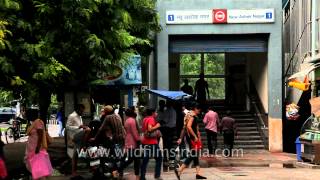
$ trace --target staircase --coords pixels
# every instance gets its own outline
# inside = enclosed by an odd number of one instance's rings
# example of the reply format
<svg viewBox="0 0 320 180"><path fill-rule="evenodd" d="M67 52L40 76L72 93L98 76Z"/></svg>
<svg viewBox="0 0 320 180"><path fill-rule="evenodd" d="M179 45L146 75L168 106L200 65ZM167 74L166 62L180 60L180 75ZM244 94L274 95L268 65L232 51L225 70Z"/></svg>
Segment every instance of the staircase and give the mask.
<svg viewBox="0 0 320 180"><path fill-rule="evenodd" d="M235 111L232 111L231 115L235 120L238 132L238 136L236 138L235 136L234 148L237 149L246 149L248 150L265 149L265 146L259 131L254 115L249 112L245 111L233 110ZM201 134L201 138L205 149L206 147L207 149L207 138L204 125L202 121L199 123L199 127ZM219 133L217 139L217 148L223 149L223 135ZM225 114L226 114L224 110L216 111L218 112L220 119L220 121Z"/></svg>

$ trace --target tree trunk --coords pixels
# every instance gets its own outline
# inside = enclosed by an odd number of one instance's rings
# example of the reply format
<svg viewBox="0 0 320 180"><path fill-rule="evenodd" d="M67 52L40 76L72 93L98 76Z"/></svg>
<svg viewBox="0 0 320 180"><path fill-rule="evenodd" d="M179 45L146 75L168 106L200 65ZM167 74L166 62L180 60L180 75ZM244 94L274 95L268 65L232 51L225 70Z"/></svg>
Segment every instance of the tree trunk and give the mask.
<svg viewBox="0 0 320 180"><path fill-rule="evenodd" d="M48 88L40 88L39 91L39 102L40 114L40 118L45 124L45 126L46 128L47 120L48 109L51 102L51 93L46 89Z"/></svg>

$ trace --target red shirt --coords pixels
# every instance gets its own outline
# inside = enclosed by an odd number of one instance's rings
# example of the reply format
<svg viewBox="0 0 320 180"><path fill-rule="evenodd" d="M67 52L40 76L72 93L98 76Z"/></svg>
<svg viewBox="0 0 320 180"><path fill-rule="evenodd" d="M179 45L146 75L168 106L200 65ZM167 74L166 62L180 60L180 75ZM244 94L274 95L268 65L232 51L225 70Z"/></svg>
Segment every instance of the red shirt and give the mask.
<svg viewBox="0 0 320 180"><path fill-rule="evenodd" d="M142 130L143 133L147 131L148 125L151 125L153 128L157 123L157 122L154 117L150 116L146 117L145 117L143 121ZM150 138L143 136L142 140L142 144L148 145L157 144L158 144L158 140L155 136L155 138Z"/></svg>

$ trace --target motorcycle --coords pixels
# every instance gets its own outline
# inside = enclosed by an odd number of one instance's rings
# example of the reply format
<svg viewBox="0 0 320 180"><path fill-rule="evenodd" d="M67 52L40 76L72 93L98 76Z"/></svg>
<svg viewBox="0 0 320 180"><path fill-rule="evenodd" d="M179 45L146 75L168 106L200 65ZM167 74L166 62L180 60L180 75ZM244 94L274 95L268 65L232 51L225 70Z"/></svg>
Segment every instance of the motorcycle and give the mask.
<svg viewBox="0 0 320 180"><path fill-rule="evenodd" d="M111 140L105 139L103 141L87 142L86 146L81 148L78 154L78 157L84 159L88 164L90 168L93 175L93 179L116 179L119 175L117 171L121 161L121 157L118 157L117 153L122 151L121 146L117 144L114 144ZM95 137L96 134L101 125L98 120L93 120L89 125L91 132L90 137Z"/></svg>

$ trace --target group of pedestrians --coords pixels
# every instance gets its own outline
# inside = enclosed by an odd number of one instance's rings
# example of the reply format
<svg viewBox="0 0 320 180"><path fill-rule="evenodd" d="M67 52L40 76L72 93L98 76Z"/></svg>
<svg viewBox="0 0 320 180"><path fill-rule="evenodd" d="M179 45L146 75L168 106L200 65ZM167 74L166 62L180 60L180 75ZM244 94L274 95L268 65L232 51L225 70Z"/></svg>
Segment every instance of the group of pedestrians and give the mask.
<svg viewBox="0 0 320 180"><path fill-rule="evenodd" d="M208 110L203 119L203 123L205 124L205 129L207 136L209 154L213 154L216 152L217 144L217 136L219 132L219 130L222 135L223 133L224 144L224 148L230 152L224 151L227 155L231 156L231 152L233 148L234 141L234 137L237 136L237 130L236 126L235 121L231 116L230 117L231 113L230 111L226 111L226 116L221 119L223 120L220 121L218 113L214 111L213 107L209 107Z"/></svg>
<svg viewBox="0 0 320 180"><path fill-rule="evenodd" d="M117 144L125 152L125 156L121 158L120 166L115 168L112 173L113 175L118 177L121 179L123 176L124 169L134 161L134 172L136 176L136 179L144 180L149 160L151 157L156 159L155 179L161 179L161 175L162 155L159 146L159 138L161 134L159 130L160 126L156 119L157 115L156 111L153 109L146 109L145 116L142 123L141 129L136 119L137 115L134 106L125 110L125 119L123 123L120 115L115 113L111 105L106 105L101 113L101 122L102 124L94 137L89 138L92 130L87 126L83 125L81 116L84 109L84 105L79 105L77 109L73 113L69 115L66 126L66 130L68 139L68 153L70 157L72 157L72 179L81 179L83 178L77 174L77 162L78 158L77 149L81 148L84 142L92 142L99 141L105 144ZM143 147L142 156L135 152L140 150L140 143Z"/></svg>
<svg viewBox="0 0 320 180"><path fill-rule="evenodd" d="M82 118L85 109L84 105L79 104L72 113L68 117L66 123L67 153L72 159L72 179L83 179L77 174L78 150L89 142L101 141L107 144L117 144L124 150L125 156L121 159L119 167L114 169L113 175L122 178L125 170L133 161L134 165L134 173L137 179L145 180L149 159L153 158L156 160L154 178L160 180L162 163L167 161L163 158L176 158L171 156L164 157L159 145L161 136L163 140L163 149L173 149L177 130L176 124L177 120L177 113L171 101L160 101L158 111L151 108L146 109L142 122L138 122L137 118L137 113L134 107L129 108L124 111L125 117L123 121L120 115L115 113L113 108L109 105L104 107L101 113L100 121L101 125L98 129L93 129L83 123ZM192 163L196 168L196 179L207 179L201 174L199 160L201 145L201 136L198 124L200 121L201 107L197 102L188 108L183 108L181 113L184 113L184 124L177 143L180 144L184 141L190 149L189 153L180 168L174 170L178 180L185 169ZM217 135L219 131L223 132L225 144L230 144L229 148L232 149L233 140L235 132L234 120L229 116L224 117L220 122L218 114L211 108L210 108L203 118L203 122L206 126L209 153L214 153L217 146ZM43 121L38 119L32 123L27 132L29 136L27 144L25 160L27 168L32 172L32 165L31 159L40 153L45 154L50 140L45 129ZM46 162L48 166L48 174L52 173L52 167L48 157ZM140 150L142 154L135 153Z"/></svg>

